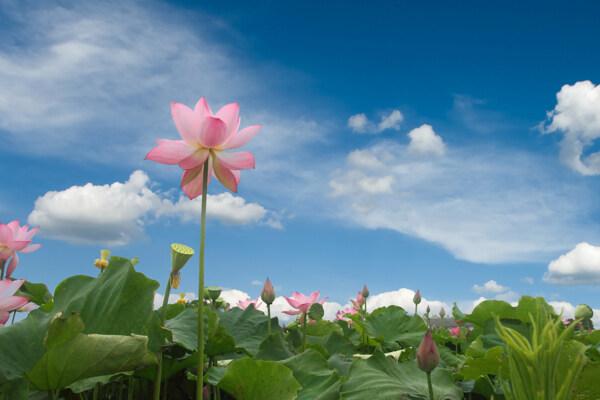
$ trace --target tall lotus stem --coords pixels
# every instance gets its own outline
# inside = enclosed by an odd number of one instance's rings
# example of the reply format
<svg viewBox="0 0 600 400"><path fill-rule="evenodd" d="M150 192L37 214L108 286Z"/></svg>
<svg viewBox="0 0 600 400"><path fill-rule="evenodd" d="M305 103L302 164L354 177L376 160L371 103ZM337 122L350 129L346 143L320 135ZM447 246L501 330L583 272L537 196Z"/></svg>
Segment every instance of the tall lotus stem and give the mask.
<svg viewBox="0 0 600 400"><path fill-rule="evenodd" d="M268 318L268 334L270 340L271 338L271 319L270 304L267 304Z"/></svg>
<svg viewBox="0 0 600 400"><path fill-rule="evenodd" d="M267 306L268 316L268 332L269 340L271 340L271 320L270 305L274 302L275 298L275 292L273 287L268 277L261 292L261 298Z"/></svg>
<svg viewBox="0 0 600 400"><path fill-rule="evenodd" d="M427 380L428 384L429 396L430 400L434 400L433 387L432 388L431 372L427 372Z"/></svg>
<svg viewBox="0 0 600 400"><path fill-rule="evenodd" d="M304 352L305 350L306 338L306 332L307 316L306 312L304 313L302 313L303 329L302 345L301 352Z"/></svg>
<svg viewBox="0 0 600 400"><path fill-rule="evenodd" d="M160 400L160 394L162 374L163 356L162 350L159 350L158 360L159 364L156 366L156 370L154 383L154 387L153 400ZM160 320L161 322L161 326L164 327L165 322L169 296L170 296L171 286L171 277L169 277L164 297L163 302Z"/></svg>
<svg viewBox="0 0 600 400"><path fill-rule="evenodd" d="M201 218L201 232L200 241L199 264L199 272L198 295L199 299L198 306L198 351L199 353L197 366L198 370L197 375L197 385L196 396L197 400L202 400L203 396L203 363L204 351L203 347L204 343L204 329L203 325L204 315L204 303L203 299L204 287L204 262L205 240L206 212L208 175L209 161L209 157L205 162L203 168L203 180Z"/></svg>

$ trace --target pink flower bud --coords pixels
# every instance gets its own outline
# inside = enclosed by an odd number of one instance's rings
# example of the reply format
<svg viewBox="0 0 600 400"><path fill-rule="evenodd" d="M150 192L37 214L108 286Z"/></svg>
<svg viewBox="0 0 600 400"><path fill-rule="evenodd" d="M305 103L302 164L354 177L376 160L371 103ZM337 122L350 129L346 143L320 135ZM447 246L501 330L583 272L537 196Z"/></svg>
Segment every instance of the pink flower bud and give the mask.
<svg viewBox="0 0 600 400"><path fill-rule="evenodd" d="M444 318L445 314L445 311L443 307L442 307L439 313L440 317L443 318Z"/></svg>
<svg viewBox="0 0 600 400"><path fill-rule="evenodd" d="M269 305L273 303L275 299L275 292L273 287L268 277L261 292L261 298L265 303Z"/></svg>
<svg viewBox="0 0 600 400"><path fill-rule="evenodd" d="M413 298L413 303L417 305L420 304L421 300L421 297L420 292L421 291L417 290Z"/></svg>
<svg viewBox="0 0 600 400"><path fill-rule="evenodd" d="M370 294L368 289L366 285L367 284L365 284L362 290L362 295L365 299L369 297L369 293Z"/></svg>
<svg viewBox="0 0 600 400"><path fill-rule="evenodd" d="M428 330L425 335L418 349L417 353L417 357L418 365L421 370L425 372L430 372L436 368L439 363L440 359L439 353L436 345L433 339L429 330Z"/></svg>

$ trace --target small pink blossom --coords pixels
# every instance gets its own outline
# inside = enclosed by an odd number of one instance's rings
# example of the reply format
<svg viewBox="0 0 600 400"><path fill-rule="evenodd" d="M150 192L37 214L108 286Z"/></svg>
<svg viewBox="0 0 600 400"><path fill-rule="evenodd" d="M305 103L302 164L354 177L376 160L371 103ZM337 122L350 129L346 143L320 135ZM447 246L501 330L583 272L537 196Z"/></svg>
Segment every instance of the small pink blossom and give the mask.
<svg viewBox="0 0 600 400"><path fill-rule="evenodd" d="M24 306L28 303L29 299L25 297L17 296L12 296L21 286L25 280L18 280L12 281L8 279L0 281L0 326L3 326L8 320L10 316L10 311L16 310Z"/></svg>
<svg viewBox="0 0 600 400"><path fill-rule="evenodd" d="M451 327L450 334L452 336L457 336L455 337L460 338L460 327L453 327L452 329Z"/></svg>
<svg viewBox="0 0 600 400"><path fill-rule="evenodd" d="M365 303L365 299L362 294L362 292L358 292L356 299L357 300L351 299L351 303L353 304L354 309L359 310L360 310Z"/></svg>
<svg viewBox="0 0 600 400"><path fill-rule="evenodd" d="M237 193L237 186L240 180L240 170L254 168L255 164L254 156L247 151L231 152L224 151L238 148L247 143L260 129L261 125L250 126L238 131L240 124L238 103L232 103L224 106L214 115L203 96L192 110L183 104L171 103L171 113L178 132L183 140L172 140L160 139L156 141L158 145L147 154L146 158L161 163L171 165L179 165L184 171L182 178L181 187L187 196L192 199L202 194L203 184L203 165L208 159L208 181L212 174L228 189Z"/></svg>
<svg viewBox="0 0 600 400"><path fill-rule="evenodd" d="M18 265L19 259L17 252L26 253L32 252L40 248L41 244L31 244L31 240L39 228L39 227L29 230L27 224L20 228L18 219L5 225L0 222L0 265L4 266L5 261L12 257L6 269L6 278L10 277L13 272Z"/></svg>
<svg viewBox="0 0 600 400"><path fill-rule="evenodd" d="M244 310L251 304L253 305L255 309L258 309L262 304L262 303L259 298L255 298L257 299L251 301L249 297L245 300L240 300L237 305L240 309Z"/></svg>
<svg viewBox="0 0 600 400"><path fill-rule="evenodd" d="M301 293L295 292L292 294L292 298L284 297L290 306L298 310L296 311L283 311L283 313L290 315L299 315L303 313L306 313L312 304L318 303L322 305L326 301L327 297L319 301L320 294L318 290L315 294L313 291L310 296L306 296Z"/></svg>
<svg viewBox="0 0 600 400"><path fill-rule="evenodd" d="M338 312L334 321L339 320L347 322L351 327L354 323L354 321L346 316L348 314L355 315L353 314L358 314L357 310L353 308L347 308L343 310Z"/></svg>
<svg viewBox="0 0 600 400"><path fill-rule="evenodd" d="M563 323L566 328L572 321L571 322L568 318L564 317L562 318L561 319L561 320Z"/></svg>

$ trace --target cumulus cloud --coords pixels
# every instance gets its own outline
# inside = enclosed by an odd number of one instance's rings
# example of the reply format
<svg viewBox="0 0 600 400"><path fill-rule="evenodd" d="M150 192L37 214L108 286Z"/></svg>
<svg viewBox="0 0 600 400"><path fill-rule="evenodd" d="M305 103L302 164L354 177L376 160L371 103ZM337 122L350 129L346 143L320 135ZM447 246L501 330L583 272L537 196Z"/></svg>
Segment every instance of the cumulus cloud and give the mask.
<svg viewBox="0 0 600 400"><path fill-rule="evenodd" d="M549 263L547 272L543 275L543 281L552 284L568 286L577 285L600 285L600 247L594 246L583 242L576 245L574 249L554 260Z"/></svg>
<svg viewBox="0 0 600 400"><path fill-rule="evenodd" d="M592 146L600 136L600 87L589 81L581 81L571 85L564 85L557 94L557 103L554 109L547 113L546 127L542 123L542 131L546 133L560 131L565 135L561 142L560 159L566 165L584 175L593 175L600 174L600 151L585 155L584 150Z"/></svg>
<svg viewBox="0 0 600 400"><path fill-rule="evenodd" d="M331 173L329 179L330 194L337 201L328 209L330 214L346 222L370 229L389 229L441 245L457 258L474 262L493 263L533 261L546 260L558 252L571 248L583 238L600 237L598 229L588 223L588 211L595 207L594 194L589 187L559 173L560 167L552 166L545 157L511 150L504 153L496 149L493 158L486 149L472 148L456 148L441 157L417 157L405 146L394 140L381 140L367 147L354 150L347 155L346 163Z"/></svg>
<svg viewBox="0 0 600 400"><path fill-rule="evenodd" d="M419 127L412 130L408 133L410 140L408 150L410 153L423 154L431 154L440 156L445 153L445 145L441 137L436 134L431 125L424 124Z"/></svg>
<svg viewBox="0 0 600 400"><path fill-rule="evenodd" d="M368 119L364 113L353 115L348 119L348 126L353 132L360 133L378 134L387 129L399 130L400 124L404 119L403 114L398 110L394 110L388 115L382 115L380 122L376 124Z"/></svg>
<svg viewBox="0 0 600 400"><path fill-rule="evenodd" d="M368 299L367 303L368 311L372 311L378 308L393 305L401 307L411 314L414 310L414 305L413 300L415 293L415 291L405 288L400 289L395 291L385 292L379 294L371 295ZM453 308L446 303L434 300L429 300L423 297L418 309L420 314L425 312L428 305L431 310L431 315L438 314L442 307L444 308L447 313Z"/></svg>
<svg viewBox="0 0 600 400"><path fill-rule="evenodd" d="M482 285L482 286L475 284L473 287L473 291L476 293L499 293L504 292L508 290L508 288L498 284L495 280L491 280Z"/></svg>
<svg viewBox="0 0 600 400"><path fill-rule="evenodd" d="M90 183L83 186L73 186L65 190L47 192L36 200L34 208L28 218L28 224L41 227L39 234L46 237L80 244L99 243L109 246L123 245L132 241L144 238L144 225L149 221L163 216L180 218L182 222L199 221L201 206L201 197L191 200L181 196L177 202L171 201L167 195L152 191L148 175L140 170L134 171L126 182L116 182L109 185L94 185ZM208 195L207 204L207 217L215 219L226 225L246 225L263 223L269 212L260 205L253 203L246 203L244 199L226 192L218 195Z"/></svg>

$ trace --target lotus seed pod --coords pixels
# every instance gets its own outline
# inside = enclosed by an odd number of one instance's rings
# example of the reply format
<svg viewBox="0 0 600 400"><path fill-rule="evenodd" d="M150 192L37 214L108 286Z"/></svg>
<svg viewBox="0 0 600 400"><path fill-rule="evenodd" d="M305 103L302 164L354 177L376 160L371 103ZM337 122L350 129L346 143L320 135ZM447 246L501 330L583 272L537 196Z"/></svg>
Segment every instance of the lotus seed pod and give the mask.
<svg viewBox="0 0 600 400"><path fill-rule="evenodd" d="M420 292L421 291L417 290L413 298L413 303L416 305L420 304L421 300L421 297Z"/></svg>
<svg viewBox="0 0 600 400"><path fill-rule="evenodd" d="M590 320L593 316L593 311L591 307L586 304L579 304L576 309L575 312L575 318L578 319Z"/></svg>
<svg viewBox="0 0 600 400"><path fill-rule="evenodd" d="M365 299L368 298L370 293L366 285L367 284L365 284L362 290L362 295Z"/></svg>
<svg viewBox="0 0 600 400"><path fill-rule="evenodd" d="M210 300L210 295L208 289L209 288L205 286L203 292L203 299L206 300Z"/></svg>
<svg viewBox="0 0 600 400"><path fill-rule="evenodd" d="M101 258L104 260L108 260L109 256L110 258L111 251L107 250L101 250Z"/></svg>
<svg viewBox="0 0 600 400"><path fill-rule="evenodd" d="M275 292L273 287L268 277L261 292L261 298L265 303L269 305L273 303L275 299Z"/></svg>
<svg viewBox="0 0 600 400"><path fill-rule="evenodd" d="M206 288L207 292L208 290L209 297L212 301L216 301L219 297L221 293L221 288L219 287L213 286L211 286Z"/></svg>
<svg viewBox="0 0 600 400"><path fill-rule="evenodd" d="M418 365L421 370L425 372L430 372L434 370L437 366L439 364L440 358L438 350L429 330L428 330L425 335L418 349L417 353L417 357Z"/></svg>
<svg viewBox="0 0 600 400"><path fill-rule="evenodd" d="M172 270L176 272L180 271L191 257L194 253L194 250L191 248L182 244L174 243L171 246L171 250Z"/></svg>
<svg viewBox="0 0 600 400"><path fill-rule="evenodd" d="M310 306L310 307L307 314L309 318L315 321L319 321L323 318L324 314L324 310L323 306L319 303L315 303Z"/></svg>

